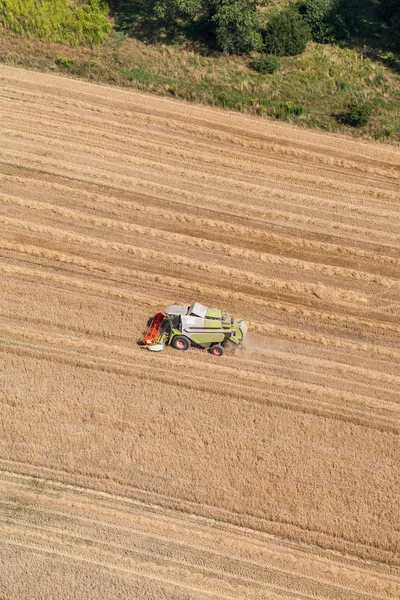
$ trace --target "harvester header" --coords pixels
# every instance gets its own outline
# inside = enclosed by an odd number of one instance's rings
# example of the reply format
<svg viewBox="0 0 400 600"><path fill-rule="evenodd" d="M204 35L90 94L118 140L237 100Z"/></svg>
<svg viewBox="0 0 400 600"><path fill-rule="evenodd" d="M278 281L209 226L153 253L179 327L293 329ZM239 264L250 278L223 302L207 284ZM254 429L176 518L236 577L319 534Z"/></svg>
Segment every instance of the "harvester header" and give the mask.
<svg viewBox="0 0 400 600"><path fill-rule="evenodd" d="M203 348L208 348L212 354L219 356L223 355L227 342L236 347L241 345L247 333L245 321L232 318L225 311L215 308L208 308L195 301L192 305L182 305L174 304L167 307L163 313L158 312L149 320L147 329L141 341L141 346L153 351L162 351L165 345L170 345L180 351L188 350L192 345Z"/></svg>

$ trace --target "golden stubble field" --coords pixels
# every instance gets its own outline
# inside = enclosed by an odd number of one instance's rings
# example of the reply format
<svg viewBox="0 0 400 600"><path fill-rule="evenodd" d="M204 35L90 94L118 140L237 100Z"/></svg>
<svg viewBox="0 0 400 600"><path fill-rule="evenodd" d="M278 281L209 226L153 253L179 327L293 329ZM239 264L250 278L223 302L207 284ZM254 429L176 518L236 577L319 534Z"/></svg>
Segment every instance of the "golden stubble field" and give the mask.
<svg viewBox="0 0 400 600"><path fill-rule="evenodd" d="M0 599L246 599L397 600L400 596L400 444L400 325L399 148L295 129L290 126L73 80L0 66L0 279L0 416ZM203 351L150 353L136 346L149 316L169 303L197 301L226 309L249 323L249 338L245 350L218 359Z"/></svg>

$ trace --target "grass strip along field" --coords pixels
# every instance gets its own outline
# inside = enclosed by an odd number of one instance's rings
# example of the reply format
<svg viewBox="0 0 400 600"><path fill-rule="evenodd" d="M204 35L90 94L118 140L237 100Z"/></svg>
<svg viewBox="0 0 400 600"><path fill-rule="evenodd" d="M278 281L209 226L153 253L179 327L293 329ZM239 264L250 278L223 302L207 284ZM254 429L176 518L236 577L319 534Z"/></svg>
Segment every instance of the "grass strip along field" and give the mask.
<svg viewBox="0 0 400 600"><path fill-rule="evenodd" d="M0 512L1 594L15 598L122 598L349 599L398 599L400 590L399 521L399 284L399 149L327 134L310 133L281 124L142 94L1 66L0 177L1 377ZM198 349L183 354L169 348L157 355L142 350L136 345L149 316L169 303L195 301L224 308L250 325L245 349L218 359Z"/></svg>

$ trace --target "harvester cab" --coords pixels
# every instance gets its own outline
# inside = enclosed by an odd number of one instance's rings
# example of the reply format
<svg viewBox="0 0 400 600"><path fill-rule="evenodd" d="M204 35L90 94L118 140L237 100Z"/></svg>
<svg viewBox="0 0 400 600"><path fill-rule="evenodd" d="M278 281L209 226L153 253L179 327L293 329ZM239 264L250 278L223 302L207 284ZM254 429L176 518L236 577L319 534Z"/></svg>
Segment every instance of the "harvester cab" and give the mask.
<svg viewBox="0 0 400 600"><path fill-rule="evenodd" d="M149 320L147 329L141 341L141 346L153 351L162 351L165 345L170 345L178 350L188 350L192 345L203 348L209 348L210 352L216 356L222 356L225 347L228 342L237 347L241 345L247 333L245 321L232 318L226 312L216 308L208 308L196 302L191 305L180 305L176 304L168 306L163 313L158 312Z"/></svg>

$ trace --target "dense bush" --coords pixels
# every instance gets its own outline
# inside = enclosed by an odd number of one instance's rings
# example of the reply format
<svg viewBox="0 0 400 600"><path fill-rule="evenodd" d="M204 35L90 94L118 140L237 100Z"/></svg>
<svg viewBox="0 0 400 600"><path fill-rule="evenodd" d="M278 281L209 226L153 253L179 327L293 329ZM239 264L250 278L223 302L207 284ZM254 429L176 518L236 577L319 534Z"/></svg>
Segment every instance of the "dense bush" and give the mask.
<svg viewBox="0 0 400 600"><path fill-rule="evenodd" d="M291 7L275 15L271 18L266 27L264 34L266 53L273 54L279 56L290 56L299 54L303 52L311 36L310 29L301 16L294 8Z"/></svg>
<svg viewBox="0 0 400 600"><path fill-rule="evenodd" d="M310 29L312 39L317 42L322 43L333 43L337 37L337 28L334 21L336 20L334 9L335 0L305 0L298 5L299 12Z"/></svg>
<svg viewBox="0 0 400 600"><path fill-rule="evenodd" d="M158 0L155 6L155 14L171 28L172 24L180 20L191 22L192 26L201 23L203 30L207 30L210 44L216 48L225 52L241 53L261 47L262 39L259 30L259 24L260 14L255 0Z"/></svg>
<svg viewBox="0 0 400 600"><path fill-rule="evenodd" d="M251 68L258 72L262 74L271 74L277 71L280 67L280 60L278 56L271 54L261 54L253 59L250 64Z"/></svg>
<svg viewBox="0 0 400 600"><path fill-rule="evenodd" d="M362 0L302 0L296 5L299 12L311 30L311 35L313 40L320 43L333 43L343 39L347 39L352 35L361 33L363 26L363 19Z"/></svg>
<svg viewBox="0 0 400 600"><path fill-rule="evenodd" d="M159 19L164 20L168 25L179 19L187 17L189 18L193 18L202 13L203 8L203 4L202 0L159 0L155 6L155 13Z"/></svg>
<svg viewBox="0 0 400 600"><path fill-rule="evenodd" d="M337 116L339 121L345 124L354 127L360 127L366 125L368 122L372 112L372 108L369 104L357 102L354 101L349 104L346 111Z"/></svg>
<svg viewBox="0 0 400 600"><path fill-rule="evenodd" d="M25 0L0 0L0 22L3 27L15 33L32 35L40 39L53 42L61 42L73 45L91 45L103 42L105 33L109 30L110 25L105 16L105 6L101 0L89 0L85 3L71 6L68 0Z"/></svg>
<svg viewBox="0 0 400 600"><path fill-rule="evenodd" d="M249 51L256 48L260 48L262 44L262 40L259 30L259 13L255 4L246 0L226 0L222 3L218 3L214 14L212 20L215 26L215 32L217 47L225 52L232 52L241 53Z"/></svg>

